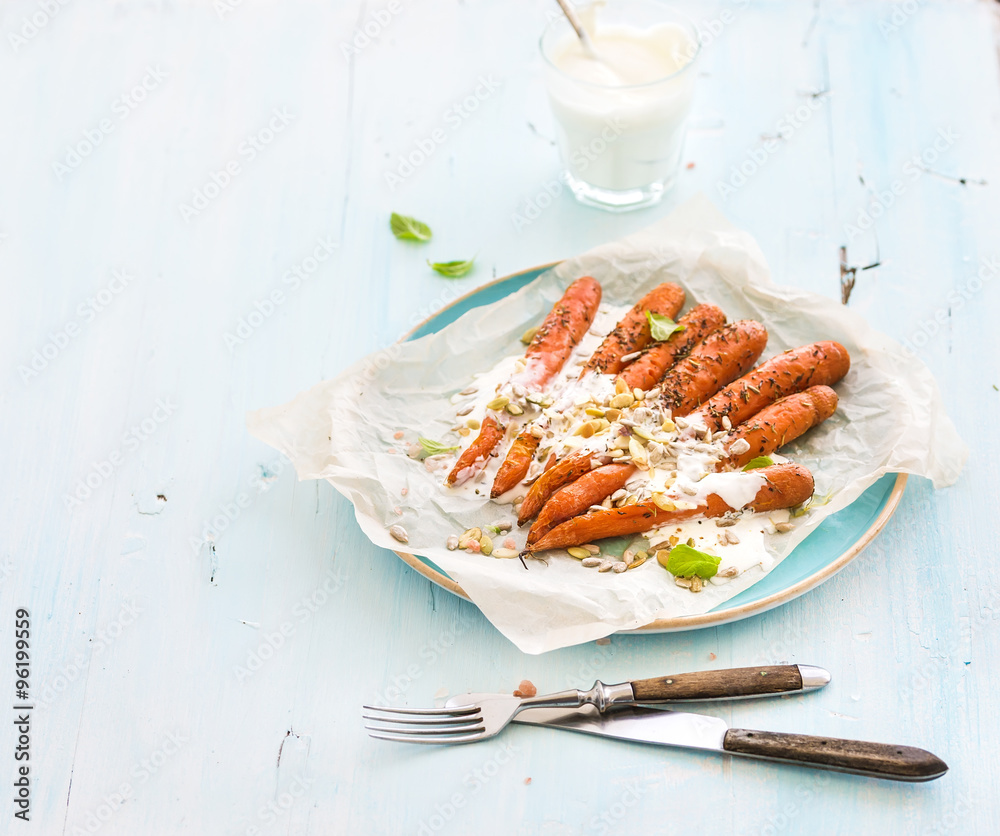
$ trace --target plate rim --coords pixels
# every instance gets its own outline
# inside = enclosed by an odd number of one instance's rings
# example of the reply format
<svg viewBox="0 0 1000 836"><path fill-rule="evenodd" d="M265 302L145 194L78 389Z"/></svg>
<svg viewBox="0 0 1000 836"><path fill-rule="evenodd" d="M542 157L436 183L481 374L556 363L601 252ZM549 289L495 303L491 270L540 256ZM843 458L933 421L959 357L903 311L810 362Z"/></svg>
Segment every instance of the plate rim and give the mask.
<svg viewBox="0 0 1000 836"><path fill-rule="evenodd" d="M852 545L832 562L791 586L758 600L727 609L694 615L657 619L641 627L618 631L617 635L667 633L718 626L761 614L797 598L834 576L856 558L884 528L896 511L904 493L908 478L907 473L897 473L892 489L877 517ZM434 312L400 336L397 342L405 342L415 333L443 313L488 288L529 273L539 274L560 264L560 260L514 272L476 287ZM457 582L411 553L393 550L402 561L433 583L473 604L472 600Z"/></svg>

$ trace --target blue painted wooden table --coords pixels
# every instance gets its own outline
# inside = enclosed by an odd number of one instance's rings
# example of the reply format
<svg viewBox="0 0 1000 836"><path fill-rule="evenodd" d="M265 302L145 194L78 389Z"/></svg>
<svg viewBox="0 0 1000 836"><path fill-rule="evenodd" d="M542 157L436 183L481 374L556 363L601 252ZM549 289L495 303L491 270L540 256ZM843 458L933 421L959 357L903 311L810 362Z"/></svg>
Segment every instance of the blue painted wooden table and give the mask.
<svg viewBox="0 0 1000 836"><path fill-rule="evenodd" d="M990 665L1000 656L996 502L998 441L990 418L999 403L997 153L1000 107L993 3L717 2L695 8L707 41L681 180L662 206L618 217L577 206L561 187L535 39L554 8L542 0L506 2L102 2L12 0L1 7L0 266L4 292L2 424L5 478L0 486L0 627L5 701L15 703L15 620L19 607L30 612L30 823L15 820L16 711L0 721L1 832L49 834L610 833L993 833L1000 829L997 698ZM959 485L939 493L912 479L897 515L871 547L832 581L782 608L736 624L683 634L623 637L532 658L519 653L468 604L438 589L360 534L349 504L324 483L297 483L289 465L243 430L247 410L279 403L399 337L438 307L494 277L565 257L647 225L701 190L758 240L777 280L841 298L928 363L973 454ZM823 664L835 677L823 693L715 709L742 726L919 744L951 764L943 780L912 787L517 727L485 745L431 750L374 743L362 731L358 704L377 699L416 705L467 689L510 690L524 677L549 690L678 671L781 661ZM436 232L428 247L403 246L388 234L392 210L424 218ZM458 282L433 275L423 263L478 254L476 271ZM424 148L419 165L399 161Z"/></svg>

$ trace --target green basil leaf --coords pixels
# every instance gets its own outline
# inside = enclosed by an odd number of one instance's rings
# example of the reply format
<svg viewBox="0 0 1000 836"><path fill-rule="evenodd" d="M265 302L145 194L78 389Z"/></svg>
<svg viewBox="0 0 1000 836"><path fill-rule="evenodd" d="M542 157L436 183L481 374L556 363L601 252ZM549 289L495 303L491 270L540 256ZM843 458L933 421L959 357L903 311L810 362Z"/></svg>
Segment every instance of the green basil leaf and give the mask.
<svg viewBox="0 0 1000 836"><path fill-rule="evenodd" d="M427 261L428 265L439 274L448 278L459 278L468 274L472 269L474 264L475 258L465 261L433 262Z"/></svg>
<svg viewBox="0 0 1000 836"><path fill-rule="evenodd" d="M452 446L448 446L439 442L422 437L418 437L418 441L425 454L429 456L444 453L451 452L459 449L460 445Z"/></svg>
<svg viewBox="0 0 1000 836"><path fill-rule="evenodd" d="M743 471L749 471L760 468L772 466L775 462L768 456L760 456L754 458L747 464L743 467Z"/></svg>
<svg viewBox="0 0 1000 836"><path fill-rule="evenodd" d="M425 242L431 240L432 234L431 229L425 224L411 217L391 213L390 226L393 233L397 239L418 241Z"/></svg>
<svg viewBox="0 0 1000 836"><path fill-rule="evenodd" d="M698 550L685 544L679 544L670 551L669 558L665 568L674 575L680 577L691 577L696 575L701 578L708 579L717 574L721 558Z"/></svg>
<svg viewBox="0 0 1000 836"><path fill-rule="evenodd" d="M680 330L684 330L686 326L678 324L669 317L657 314L650 311L646 311L646 316L649 323L651 336L654 341L665 341L674 333Z"/></svg>

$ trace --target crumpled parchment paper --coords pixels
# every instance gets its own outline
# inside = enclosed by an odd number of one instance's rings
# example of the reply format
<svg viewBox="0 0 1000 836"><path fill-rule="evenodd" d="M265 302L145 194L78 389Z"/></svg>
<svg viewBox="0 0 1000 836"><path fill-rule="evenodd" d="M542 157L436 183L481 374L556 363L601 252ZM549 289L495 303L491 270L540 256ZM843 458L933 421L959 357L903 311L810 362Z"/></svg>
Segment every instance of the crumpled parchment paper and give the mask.
<svg viewBox="0 0 1000 836"><path fill-rule="evenodd" d="M945 411L936 383L927 368L895 342L872 329L862 317L829 298L772 283L761 252L749 235L732 227L705 198L696 198L651 227L562 263L521 290L492 305L475 309L435 334L384 349L283 405L248 414L250 432L291 458L300 479L325 479L353 503L358 523L376 545L427 556L458 583L493 624L525 653L538 653L588 641L661 618L704 613L759 581L766 572L756 567L724 585L709 584L699 595L675 586L672 577L654 562L624 574L597 574L567 556L529 562L529 572L518 562L445 549L446 537L514 515L510 507L452 494L418 461L405 456L406 445L418 436L446 439L455 420L449 398L505 356L524 353L519 336L542 319L572 279L588 274L602 282L605 302L631 305L658 282L675 281L687 290L685 310L702 301L719 305L731 320L751 317L765 324L771 335L763 359L792 347L824 339L843 342L852 357L851 372L836 388L841 400L836 415L781 452L813 470L818 496L832 491L832 501L799 519L794 532L768 537L767 550L778 563L826 517L845 507L886 472L904 472L929 477L938 488L955 482L969 453ZM410 540L405 548L389 535L390 525L402 524ZM406 440L393 438L402 429Z"/></svg>

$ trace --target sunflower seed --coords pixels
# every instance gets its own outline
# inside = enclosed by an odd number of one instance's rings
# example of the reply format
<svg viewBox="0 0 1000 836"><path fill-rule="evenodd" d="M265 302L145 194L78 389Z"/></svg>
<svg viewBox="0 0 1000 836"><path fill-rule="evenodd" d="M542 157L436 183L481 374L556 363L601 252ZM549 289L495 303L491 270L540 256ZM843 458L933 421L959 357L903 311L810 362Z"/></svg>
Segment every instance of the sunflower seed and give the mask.
<svg viewBox="0 0 1000 836"><path fill-rule="evenodd" d="M457 549L459 544L459 538L454 535L448 537L446 541L446 545L449 550L453 551Z"/></svg>
<svg viewBox="0 0 1000 836"><path fill-rule="evenodd" d="M589 557L582 560L580 564L584 567L589 568L599 567L604 561L603 558L597 557Z"/></svg>
<svg viewBox="0 0 1000 836"><path fill-rule="evenodd" d="M456 415L460 417L470 414L473 410L473 405L469 405L457 411Z"/></svg>
<svg viewBox="0 0 1000 836"><path fill-rule="evenodd" d="M790 531L794 529L796 525L786 522L774 524L776 529L779 533L785 533Z"/></svg>
<svg viewBox="0 0 1000 836"><path fill-rule="evenodd" d="M732 423L728 415L722 417L721 422L723 428L728 431L732 429Z"/></svg>
<svg viewBox="0 0 1000 836"><path fill-rule="evenodd" d="M398 524L390 526L389 531L390 535L396 540L404 544L408 543L408 535L405 529Z"/></svg>
<svg viewBox="0 0 1000 836"><path fill-rule="evenodd" d="M459 396L470 396L475 394L479 391L477 387L469 387L459 392Z"/></svg>
<svg viewBox="0 0 1000 836"><path fill-rule="evenodd" d="M636 351L628 354L624 355L620 358L620 363L628 363L642 355L642 351Z"/></svg>
<svg viewBox="0 0 1000 836"><path fill-rule="evenodd" d="M611 559L603 559L598 567L598 571L603 573L611 570L618 561Z"/></svg>

